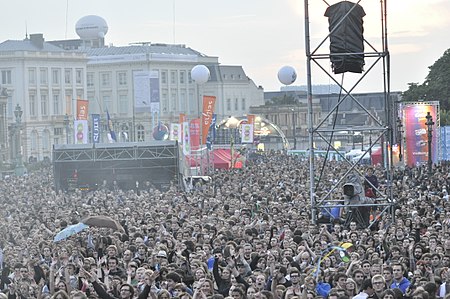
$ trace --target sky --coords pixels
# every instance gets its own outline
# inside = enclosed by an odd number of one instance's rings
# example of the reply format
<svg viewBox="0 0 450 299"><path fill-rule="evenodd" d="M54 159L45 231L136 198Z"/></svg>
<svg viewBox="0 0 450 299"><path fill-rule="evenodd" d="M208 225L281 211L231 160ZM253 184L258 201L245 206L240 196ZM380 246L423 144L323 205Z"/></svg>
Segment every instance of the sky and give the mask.
<svg viewBox="0 0 450 299"><path fill-rule="evenodd" d="M297 81L292 85L306 85L305 25L304 0L298 0L141 0L120 1L116 0L11 0L2 4L2 16L0 20L0 41L24 39L26 33L43 33L46 40L71 39L78 38L75 31L75 23L85 15L98 15L105 19L109 28L104 41L115 46L123 46L138 42L181 44L210 56L217 57L222 65L242 65L246 74L266 91L278 91L283 85L277 80L277 72L284 65L293 66L297 72ZM387 31L390 56L390 91L405 91L410 83L423 83L428 73L428 69L450 46L450 0L387 0ZM317 49L317 53L328 53L329 41L325 39L328 33L328 19L323 15L327 7L339 1L309 0L310 45L313 50L324 40L323 45ZM364 19L364 36L376 50L380 51L381 31L380 0L361 0L360 4L366 12ZM320 64L331 74L332 78L312 63L312 84L334 84L333 78L348 90L361 78L361 74L332 75L328 60L321 60ZM355 92L374 92L383 91L383 74L381 62L375 63L373 59L366 59L366 68L373 67L355 88Z"/></svg>

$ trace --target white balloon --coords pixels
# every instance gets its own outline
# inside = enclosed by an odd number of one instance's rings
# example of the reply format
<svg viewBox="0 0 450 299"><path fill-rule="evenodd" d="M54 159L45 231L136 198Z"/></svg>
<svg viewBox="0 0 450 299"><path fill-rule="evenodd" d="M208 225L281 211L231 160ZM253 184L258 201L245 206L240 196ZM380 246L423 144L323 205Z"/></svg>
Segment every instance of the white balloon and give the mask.
<svg viewBox="0 0 450 299"><path fill-rule="evenodd" d="M296 78L297 78L297 74L294 68L290 66L283 66L278 72L278 78L281 83L285 85L289 85L295 82Z"/></svg>
<svg viewBox="0 0 450 299"><path fill-rule="evenodd" d="M209 79L210 75L210 72L208 68L204 65L197 65L193 67L191 71L191 76L194 81L198 84L202 84L206 83Z"/></svg>

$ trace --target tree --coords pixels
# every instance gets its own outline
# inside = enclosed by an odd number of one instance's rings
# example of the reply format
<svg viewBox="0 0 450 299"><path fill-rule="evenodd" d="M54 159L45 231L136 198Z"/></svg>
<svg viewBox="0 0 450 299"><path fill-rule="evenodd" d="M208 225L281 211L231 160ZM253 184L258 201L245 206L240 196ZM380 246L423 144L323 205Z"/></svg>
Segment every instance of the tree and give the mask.
<svg viewBox="0 0 450 299"><path fill-rule="evenodd" d="M429 101L439 101L441 109L441 125L445 125L450 124L449 114L450 108L450 48L444 52L444 54L433 65L429 67L429 72L423 84L414 83L410 83L408 90L403 93L403 101L416 101L420 100Z"/></svg>
<svg viewBox="0 0 450 299"><path fill-rule="evenodd" d="M275 105L292 105L297 104L296 98L294 96L290 95L282 94L284 95L274 97L270 99L270 101L265 104L270 106Z"/></svg>

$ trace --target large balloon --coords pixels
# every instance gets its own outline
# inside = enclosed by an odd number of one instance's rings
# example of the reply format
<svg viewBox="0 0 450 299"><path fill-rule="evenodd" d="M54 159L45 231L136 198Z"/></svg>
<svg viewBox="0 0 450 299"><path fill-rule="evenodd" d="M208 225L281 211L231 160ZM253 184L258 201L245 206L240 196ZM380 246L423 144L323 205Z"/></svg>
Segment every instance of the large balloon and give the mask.
<svg viewBox="0 0 450 299"><path fill-rule="evenodd" d="M294 68L290 66L283 66L278 72L278 78L281 83L285 85L289 85L295 82L296 78L297 78L297 74Z"/></svg>
<svg viewBox="0 0 450 299"><path fill-rule="evenodd" d="M208 68L204 65L196 65L191 71L191 76L194 81L198 84L202 84L206 83L209 79L210 75L210 72Z"/></svg>

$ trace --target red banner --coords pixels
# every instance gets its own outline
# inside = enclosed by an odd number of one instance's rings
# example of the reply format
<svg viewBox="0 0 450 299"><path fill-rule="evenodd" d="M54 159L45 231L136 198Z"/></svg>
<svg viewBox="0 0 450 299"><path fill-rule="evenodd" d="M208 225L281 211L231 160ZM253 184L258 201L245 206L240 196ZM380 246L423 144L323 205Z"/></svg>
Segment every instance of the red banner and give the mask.
<svg viewBox="0 0 450 299"><path fill-rule="evenodd" d="M255 115L251 114L248 114L247 117L247 123L250 124L254 125L255 119Z"/></svg>
<svg viewBox="0 0 450 299"><path fill-rule="evenodd" d="M202 121L202 144L205 144L210 126L211 125L212 117L214 112L216 97L214 96L203 96L203 100Z"/></svg>
<svg viewBox="0 0 450 299"><path fill-rule="evenodd" d="M88 120L88 101L86 100L77 99L77 120Z"/></svg>
<svg viewBox="0 0 450 299"><path fill-rule="evenodd" d="M198 119L193 119L189 124L190 140L190 144L192 149L197 149L199 148L200 138L200 119L196 118Z"/></svg>
<svg viewBox="0 0 450 299"><path fill-rule="evenodd" d="M184 122L186 122L186 115L184 113L180 113L179 116L179 123L182 124Z"/></svg>

